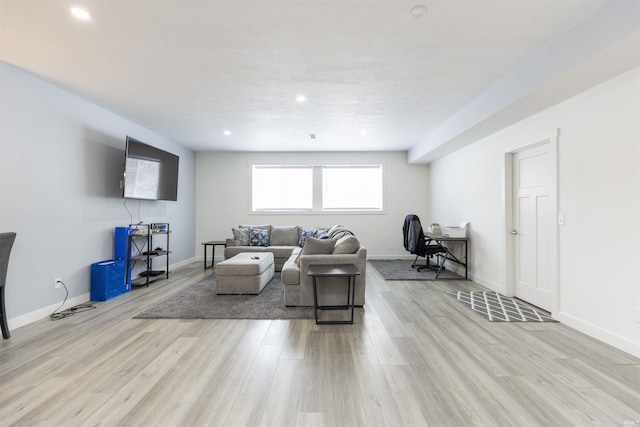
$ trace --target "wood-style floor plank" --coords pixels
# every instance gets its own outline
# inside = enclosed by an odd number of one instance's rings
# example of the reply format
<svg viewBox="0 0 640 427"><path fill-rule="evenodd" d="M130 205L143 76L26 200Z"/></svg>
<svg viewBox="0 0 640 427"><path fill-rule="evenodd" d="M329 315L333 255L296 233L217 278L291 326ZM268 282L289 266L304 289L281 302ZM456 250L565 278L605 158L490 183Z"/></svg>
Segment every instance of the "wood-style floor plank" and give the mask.
<svg viewBox="0 0 640 427"><path fill-rule="evenodd" d="M57 321L43 320L12 331L12 339L0 341L0 426L285 426L298 427L351 426L583 426L640 425L640 360L559 323L491 323L445 293L449 290L479 290L483 288L470 281L385 281L371 265L367 272L367 304L356 312L354 325L316 325L313 320L135 319L135 315L174 293L215 273L196 262L174 271L169 280L159 281L114 299L96 304L97 308Z"/></svg>

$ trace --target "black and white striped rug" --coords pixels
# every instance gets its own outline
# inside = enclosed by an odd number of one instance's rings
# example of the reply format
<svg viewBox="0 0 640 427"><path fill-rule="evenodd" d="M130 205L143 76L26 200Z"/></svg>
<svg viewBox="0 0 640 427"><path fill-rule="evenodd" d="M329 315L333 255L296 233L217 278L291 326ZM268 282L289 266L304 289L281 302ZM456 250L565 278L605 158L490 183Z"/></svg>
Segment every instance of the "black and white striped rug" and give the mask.
<svg viewBox="0 0 640 427"><path fill-rule="evenodd" d="M447 293L455 298L486 318L490 321L499 322L557 322L547 314L496 292L475 291L471 292L453 291L447 291Z"/></svg>

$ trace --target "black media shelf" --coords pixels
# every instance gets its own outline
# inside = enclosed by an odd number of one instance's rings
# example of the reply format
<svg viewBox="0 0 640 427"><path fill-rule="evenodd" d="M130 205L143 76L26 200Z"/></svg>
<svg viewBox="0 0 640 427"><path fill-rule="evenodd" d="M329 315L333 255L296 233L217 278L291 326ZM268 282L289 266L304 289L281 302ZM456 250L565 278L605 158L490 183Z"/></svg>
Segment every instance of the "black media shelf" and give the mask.
<svg viewBox="0 0 640 427"><path fill-rule="evenodd" d="M128 238L128 244L130 249L127 253L132 254L128 260L129 265L126 271L131 272L133 267L138 263L144 263L144 268L137 277L131 279L131 286L147 286L152 282L159 279L169 278L169 242L170 228L169 223L150 223L148 224L140 224L130 225L132 231ZM161 270L154 267L154 260L157 260L156 265L162 263L165 268Z"/></svg>

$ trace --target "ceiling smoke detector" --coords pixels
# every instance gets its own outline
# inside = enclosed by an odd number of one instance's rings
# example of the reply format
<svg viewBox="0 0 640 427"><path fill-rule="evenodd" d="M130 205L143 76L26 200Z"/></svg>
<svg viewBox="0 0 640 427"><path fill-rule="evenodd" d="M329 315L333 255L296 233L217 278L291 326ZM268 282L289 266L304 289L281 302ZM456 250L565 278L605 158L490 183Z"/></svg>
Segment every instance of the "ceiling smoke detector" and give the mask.
<svg viewBox="0 0 640 427"><path fill-rule="evenodd" d="M426 6L420 5L418 5L410 9L410 13L414 18L418 18L422 16L426 13L427 9Z"/></svg>
<svg viewBox="0 0 640 427"><path fill-rule="evenodd" d="M314 133L310 133L309 135L310 139L316 139L316 134Z"/></svg>

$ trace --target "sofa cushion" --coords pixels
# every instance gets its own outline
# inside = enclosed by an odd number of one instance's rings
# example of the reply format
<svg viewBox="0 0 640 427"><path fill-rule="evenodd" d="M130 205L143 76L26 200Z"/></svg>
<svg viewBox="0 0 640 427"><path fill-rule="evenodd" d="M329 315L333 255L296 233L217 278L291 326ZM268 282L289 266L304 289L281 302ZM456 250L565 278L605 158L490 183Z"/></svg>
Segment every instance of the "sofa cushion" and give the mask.
<svg viewBox="0 0 640 427"><path fill-rule="evenodd" d="M249 230L250 242L250 246L260 246L265 247L270 245L269 239L269 235L267 230L258 228L250 227Z"/></svg>
<svg viewBox="0 0 640 427"><path fill-rule="evenodd" d="M249 244L249 229L241 228L232 228L234 244L234 246L248 246Z"/></svg>
<svg viewBox="0 0 640 427"><path fill-rule="evenodd" d="M291 256L293 247L294 248L298 248L295 246L273 246L273 245L266 248L264 249L267 251L273 253L274 257L279 258L288 258Z"/></svg>
<svg viewBox="0 0 640 427"><path fill-rule="evenodd" d="M312 237L306 239L305 244L303 248L300 252L300 255L329 254L332 253L335 246L336 240L334 239L319 239ZM299 263L299 257L295 262Z"/></svg>
<svg viewBox="0 0 640 427"><path fill-rule="evenodd" d="M353 254L359 249L360 245L359 240L355 236L349 235L345 235L345 236L337 240L334 248L332 254Z"/></svg>
<svg viewBox="0 0 640 427"><path fill-rule="evenodd" d="M241 253L252 252L266 252L268 248L262 247L252 247L248 246L227 246L224 250L224 255L226 259L230 258L236 255Z"/></svg>
<svg viewBox="0 0 640 427"><path fill-rule="evenodd" d="M314 237L316 232L316 228L302 228L301 230L299 239L298 244L299 247L304 247L305 242L308 237Z"/></svg>
<svg viewBox="0 0 640 427"><path fill-rule="evenodd" d="M300 227L296 226L281 226L271 225L271 232L269 238L270 245L275 246L294 246L298 245L299 241Z"/></svg>

